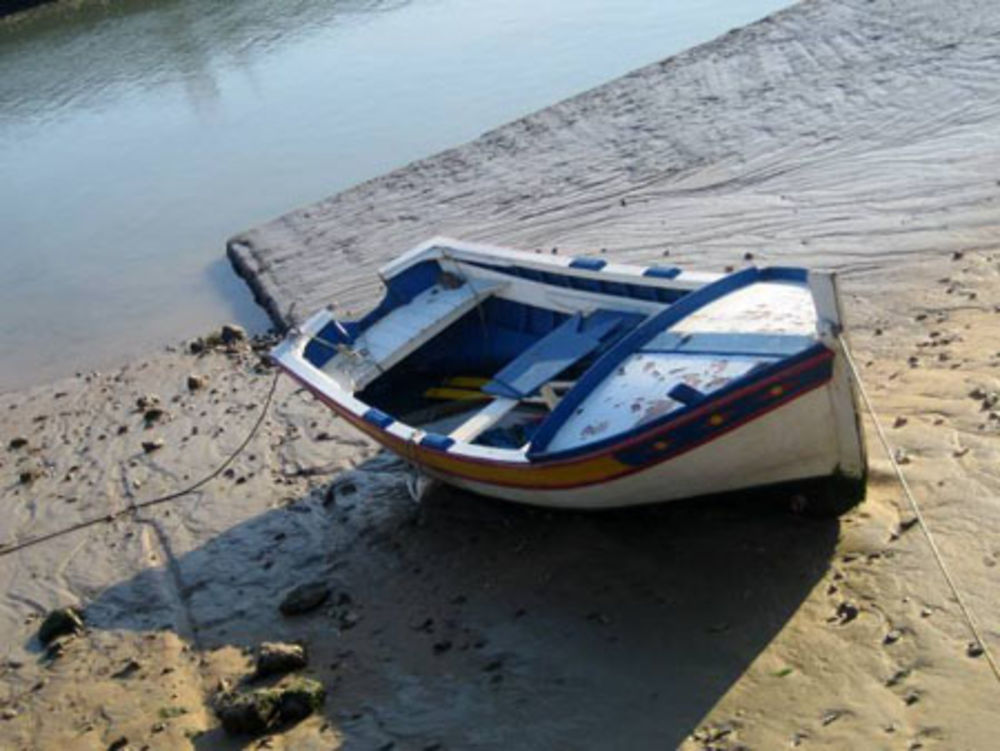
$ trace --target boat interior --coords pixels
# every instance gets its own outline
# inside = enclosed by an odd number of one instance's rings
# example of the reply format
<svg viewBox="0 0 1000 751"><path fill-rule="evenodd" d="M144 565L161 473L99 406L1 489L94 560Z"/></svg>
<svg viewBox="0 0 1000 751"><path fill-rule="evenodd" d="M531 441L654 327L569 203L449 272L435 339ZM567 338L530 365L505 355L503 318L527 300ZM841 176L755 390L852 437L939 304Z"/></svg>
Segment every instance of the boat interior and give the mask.
<svg viewBox="0 0 1000 751"><path fill-rule="evenodd" d="M802 278L761 279L722 294L704 292L730 276L692 290L665 284L671 276L664 273L629 284L506 265L424 262L387 281L387 296L377 308L359 321L341 322L331 317L309 340L301 356L365 404L392 418L440 438L442 448L458 443L531 454L569 450L611 438L698 403L760 369L797 354L816 344L816 319L810 293Z"/></svg>

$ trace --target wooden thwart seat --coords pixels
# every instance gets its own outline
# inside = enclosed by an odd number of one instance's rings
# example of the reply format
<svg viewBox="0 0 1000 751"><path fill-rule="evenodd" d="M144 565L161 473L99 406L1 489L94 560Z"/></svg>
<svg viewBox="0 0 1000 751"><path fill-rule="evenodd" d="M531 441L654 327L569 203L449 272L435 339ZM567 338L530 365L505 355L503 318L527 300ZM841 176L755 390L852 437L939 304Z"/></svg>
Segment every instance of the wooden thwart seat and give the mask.
<svg viewBox="0 0 1000 751"><path fill-rule="evenodd" d="M626 319L627 315L616 312L599 310L584 318L581 314L575 314L532 345L504 367L483 389L487 394L512 399L522 399L531 395L568 368L599 348L603 342L616 332Z"/></svg>

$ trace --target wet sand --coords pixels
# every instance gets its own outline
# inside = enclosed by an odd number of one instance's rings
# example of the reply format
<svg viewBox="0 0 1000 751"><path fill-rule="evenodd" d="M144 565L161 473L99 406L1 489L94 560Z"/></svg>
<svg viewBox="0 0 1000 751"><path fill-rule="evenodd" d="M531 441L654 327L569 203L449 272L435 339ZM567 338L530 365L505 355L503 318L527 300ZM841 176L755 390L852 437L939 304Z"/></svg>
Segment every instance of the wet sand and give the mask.
<svg viewBox="0 0 1000 751"><path fill-rule="evenodd" d="M870 429L869 500L836 522L801 519L778 497L694 501L608 514L551 513L444 492L418 506L407 497L403 467L283 378L264 426L228 472L194 494L0 558L0 748L106 748L123 738L133 748L256 748L258 741L226 738L208 705L221 682L238 682L252 670L249 650L262 641L302 641L329 695L322 713L268 737L268 747L294 749L625 748L993 748L997 687L983 656L968 652L971 637ZM235 253L251 265L275 312L301 298L303 313L330 297L361 307L373 291L361 278L379 262L434 231L523 245L607 251L631 260L661 257L716 267L754 262L824 262L842 268L851 340L876 407L937 538L994 651L1000 650L1000 608L994 595L1000 524L1000 291L998 128L1000 12L982 3L854 5L805 4L722 39L243 236ZM113 370L0 396L1 544L123 509L201 477L236 447L255 421L274 376L247 345L192 355L184 343ZM48 608L73 604L83 609L88 629L48 659L33 635ZM312 614L283 617L277 607L289 586L316 580L328 583L332 596ZM164 411L148 427L136 400L151 393ZM190 374L207 377L204 388L188 389Z"/></svg>
<svg viewBox="0 0 1000 751"><path fill-rule="evenodd" d="M996 687L983 658L967 654L970 636L878 446L873 446L869 499L838 522L803 519L787 511L788 498L736 498L678 503L608 514L551 513L444 492L417 506L407 496L403 467L283 378L264 426L228 472L188 498L118 518L0 559L4 596L0 610L0 748L104 748L124 736L132 748L239 748L257 743L225 737L208 705L222 680L237 683L251 671L250 649L264 640L301 641L311 653L308 671L330 691L323 713L270 737L272 748L664 748L846 748L991 748ZM198 479L236 447L255 421L273 377L249 348L192 355L178 347L107 373L86 375L0 398L6 434L1 467L6 543L114 511ZM1000 610L993 595L999 526L996 409L982 407L1000 385L1000 329L995 305L1000 250L934 261L943 283L878 300L878 309L853 305L853 342L883 420L964 592L996 649ZM45 610L70 603L83 608L88 629L49 660L34 637ZM277 607L289 586L319 580L331 586L331 598L313 614L283 617ZM156 394L165 413L148 428L135 400ZM205 387L189 391L190 374L206 377ZM146 454L141 443L160 438L164 447ZM5 448L10 437L27 438L26 447Z"/></svg>

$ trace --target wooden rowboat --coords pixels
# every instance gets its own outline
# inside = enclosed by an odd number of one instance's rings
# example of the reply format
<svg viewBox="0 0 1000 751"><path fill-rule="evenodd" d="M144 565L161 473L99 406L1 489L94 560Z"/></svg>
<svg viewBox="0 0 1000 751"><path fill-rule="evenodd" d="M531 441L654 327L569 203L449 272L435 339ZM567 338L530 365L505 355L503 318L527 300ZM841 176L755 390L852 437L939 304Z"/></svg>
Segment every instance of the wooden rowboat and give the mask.
<svg viewBox="0 0 1000 751"><path fill-rule="evenodd" d="M842 348L840 311L834 275L797 268L751 267L724 275L660 266L630 266L592 258L529 253L435 237L380 270L387 291L378 306L356 321L340 321L326 308L292 330L272 353L277 364L346 420L429 477L488 496L550 507L603 508L642 504L787 482L829 478L823 503L839 512L857 502L863 493L866 461L853 390Z"/></svg>

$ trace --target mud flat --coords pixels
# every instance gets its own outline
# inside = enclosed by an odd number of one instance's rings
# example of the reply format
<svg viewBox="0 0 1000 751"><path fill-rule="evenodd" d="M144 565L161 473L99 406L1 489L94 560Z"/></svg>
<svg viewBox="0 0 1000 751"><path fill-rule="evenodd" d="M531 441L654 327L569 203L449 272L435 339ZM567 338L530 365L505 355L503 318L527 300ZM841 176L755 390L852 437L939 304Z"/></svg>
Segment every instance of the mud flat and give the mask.
<svg viewBox="0 0 1000 751"><path fill-rule="evenodd" d="M764 263L804 263L842 268L855 289L880 290L888 277L919 275L924 261L957 250L994 247L998 237L1000 186L1000 6L985 0L806 2L490 132L472 142L415 163L239 235L229 242L229 255L276 320L283 323L291 305L299 315L335 301L350 308L368 305L377 291L376 267L429 235L444 234L523 247L579 253L607 252L623 260L645 261L668 253L679 263L718 267L738 261L749 251Z"/></svg>
<svg viewBox="0 0 1000 751"><path fill-rule="evenodd" d="M406 495L404 467L283 378L260 431L228 470L193 494L172 503L132 510L135 505L203 477L241 444L263 408L273 375L246 343L193 355L186 343L112 370L0 396L0 545L0 749L216 749L257 747L258 739L227 737L210 707L221 688L241 685L253 671L252 649L264 641L302 642L310 658L304 676L321 681L329 694L321 711L298 724L268 733L266 746L279 749L594 748L993 748L997 688L954 603L878 446L873 446L869 500L838 521L805 520L782 509L788 499L695 501L608 514L551 513L446 492L418 506ZM882 420L953 571L995 650L1000 648L996 574L1000 549L1000 396L1000 254L999 250L970 252L936 262L940 283L888 292L852 338ZM72 605L82 609L86 630L47 650L36 637L48 609ZM312 612L287 616L278 608L290 587L317 582L329 592ZM111 514L109 520L4 556L17 541Z"/></svg>
<svg viewBox="0 0 1000 751"><path fill-rule="evenodd" d="M199 479L237 448L263 409L273 375L247 341L192 352L188 341L104 373L88 373L0 398L0 749L255 748L260 741L226 736L210 706L218 690L249 678L254 647L264 641L301 642L310 656L303 675L322 681L328 696L319 713L268 734L265 746L278 749L652 748L994 748L998 687L970 635L868 425L872 471L868 501L840 520L816 521L742 499L687 502L611 514L547 513L446 492L418 507L406 495L403 467L284 379L261 428L227 472L174 503L137 509L136 504ZM359 307L371 301L370 272L382 261L432 232L638 260L663 257L715 267L748 262L822 262L844 270L852 343L881 420L946 557L993 650L1000 651L1000 603L995 596L1000 543L1000 166L1000 10L988 3L815 3L791 10L242 236L229 246L277 314L299 299L302 312L333 299ZM81 608L86 629L46 651L35 636L47 610L70 604ZM311 612L287 616L278 608L289 588L309 582L328 590ZM87 519L109 520L10 554L16 542Z"/></svg>

